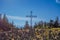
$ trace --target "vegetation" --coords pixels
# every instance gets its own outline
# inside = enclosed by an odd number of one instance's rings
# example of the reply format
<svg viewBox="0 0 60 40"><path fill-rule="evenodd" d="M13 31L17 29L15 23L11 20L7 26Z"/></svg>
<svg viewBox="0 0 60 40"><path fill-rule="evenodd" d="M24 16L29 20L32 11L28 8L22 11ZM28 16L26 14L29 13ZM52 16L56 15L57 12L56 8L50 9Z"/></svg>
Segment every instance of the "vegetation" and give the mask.
<svg viewBox="0 0 60 40"><path fill-rule="evenodd" d="M41 21L39 23L35 23L34 27L32 29L29 25L27 20L24 26L24 28L19 28L15 26L13 20L12 23L9 23L9 22L5 14L4 15L2 19L1 14L0 15L0 40L60 40L60 27L59 18L57 17L55 21L51 19L49 22L45 22Z"/></svg>

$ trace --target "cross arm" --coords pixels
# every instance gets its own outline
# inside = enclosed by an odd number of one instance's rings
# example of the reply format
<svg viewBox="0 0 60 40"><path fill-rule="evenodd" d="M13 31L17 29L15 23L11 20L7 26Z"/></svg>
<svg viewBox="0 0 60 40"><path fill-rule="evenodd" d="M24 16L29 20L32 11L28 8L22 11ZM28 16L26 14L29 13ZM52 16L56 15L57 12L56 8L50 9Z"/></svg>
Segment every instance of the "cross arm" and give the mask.
<svg viewBox="0 0 60 40"><path fill-rule="evenodd" d="M28 17L38 17L36 16L25 16Z"/></svg>

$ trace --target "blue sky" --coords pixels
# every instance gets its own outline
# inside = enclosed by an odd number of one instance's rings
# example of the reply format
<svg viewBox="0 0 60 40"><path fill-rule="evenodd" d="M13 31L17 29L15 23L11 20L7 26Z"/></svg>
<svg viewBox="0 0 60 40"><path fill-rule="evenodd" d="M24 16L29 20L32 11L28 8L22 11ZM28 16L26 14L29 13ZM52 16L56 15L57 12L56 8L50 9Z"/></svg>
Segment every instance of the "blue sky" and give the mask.
<svg viewBox="0 0 60 40"><path fill-rule="evenodd" d="M46 21L50 21L48 20L53 19L53 21L56 17L57 15L60 19L60 4L59 0L0 0L0 12L1 14L5 14L9 17L6 17L9 19L9 23L10 22L14 21L14 24L21 26L23 26L24 25L26 20L28 20L30 24L30 19L25 17L27 16L25 15L30 15L30 11L32 10L33 11L33 15L36 15L38 17L33 19L33 25L35 22L39 22L41 20Z"/></svg>

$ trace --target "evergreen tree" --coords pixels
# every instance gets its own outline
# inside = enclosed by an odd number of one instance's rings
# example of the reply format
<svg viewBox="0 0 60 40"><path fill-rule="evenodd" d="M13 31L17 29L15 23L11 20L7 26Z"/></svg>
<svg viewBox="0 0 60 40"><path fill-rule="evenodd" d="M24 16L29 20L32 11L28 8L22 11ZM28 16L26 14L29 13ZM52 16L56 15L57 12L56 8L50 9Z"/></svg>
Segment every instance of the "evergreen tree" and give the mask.
<svg viewBox="0 0 60 40"><path fill-rule="evenodd" d="M13 29L14 25L14 24L13 20L11 24L9 24L10 29Z"/></svg>
<svg viewBox="0 0 60 40"><path fill-rule="evenodd" d="M10 30L9 24L10 25L6 16L6 13L5 15L4 13L3 17L2 21L3 19L3 24L6 28Z"/></svg>
<svg viewBox="0 0 60 40"><path fill-rule="evenodd" d="M43 21L40 21L38 24L39 29L40 28L43 28Z"/></svg>
<svg viewBox="0 0 60 40"><path fill-rule="evenodd" d="M12 20L11 26L12 24L12 28L14 26L14 22Z"/></svg>
<svg viewBox="0 0 60 40"><path fill-rule="evenodd" d="M44 22L44 26L46 29L47 25L47 22Z"/></svg>
<svg viewBox="0 0 60 40"><path fill-rule="evenodd" d="M0 21L2 17L1 18L2 14L0 14Z"/></svg>
<svg viewBox="0 0 60 40"><path fill-rule="evenodd" d="M54 24L53 20L50 20L49 27L50 28L54 27L53 26L53 22Z"/></svg>
<svg viewBox="0 0 60 40"><path fill-rule="evenodd" d="M28 21L27 20L24 27L26 29L30 28L29 27Z"/></svg>
<svg viewBox="0 0 60 40"><path fill-rule="evenodd" d="M8 22L8 20L6 16L6 14L4 14L3 19L4 22Z"/></svg>
<svg viewBox="0 0 60 40"><path fill-rule="evenodd" d="M37 23L35 23L34 28L37 28L38 24L37 26Z"/></svg>
<svg viewBox="0 0 60 40"><path fill-rule="evenodd" d="M57 28L59 25L58 21L59 23L59 18L57 16L56 19L54 23L54 27Z"/></svg>

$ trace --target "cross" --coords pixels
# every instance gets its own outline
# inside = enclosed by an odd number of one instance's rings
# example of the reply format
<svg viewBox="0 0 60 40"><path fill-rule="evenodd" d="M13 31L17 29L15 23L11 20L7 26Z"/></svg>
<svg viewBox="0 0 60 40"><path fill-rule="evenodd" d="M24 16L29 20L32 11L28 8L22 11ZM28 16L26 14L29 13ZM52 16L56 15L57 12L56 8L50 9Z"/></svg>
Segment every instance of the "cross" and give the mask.
<svg viewBox="0 0 60 40"><path fill-rule="evenodd" d="M30 15L29 16L27 15L26 17L30 17L31 18L30 22L31 26L32 29L32 20L33 16L35 19L37 16L32 15L32 11L30 11Z"/></svg>

